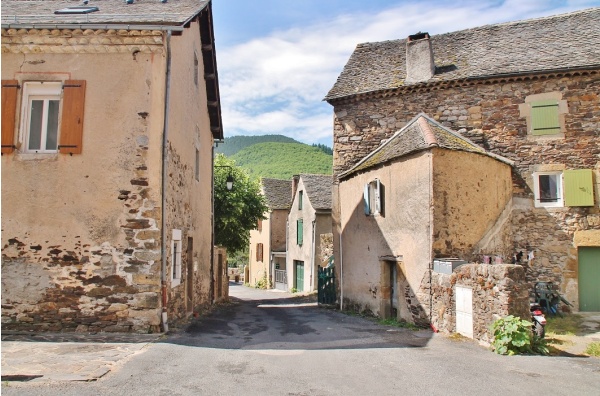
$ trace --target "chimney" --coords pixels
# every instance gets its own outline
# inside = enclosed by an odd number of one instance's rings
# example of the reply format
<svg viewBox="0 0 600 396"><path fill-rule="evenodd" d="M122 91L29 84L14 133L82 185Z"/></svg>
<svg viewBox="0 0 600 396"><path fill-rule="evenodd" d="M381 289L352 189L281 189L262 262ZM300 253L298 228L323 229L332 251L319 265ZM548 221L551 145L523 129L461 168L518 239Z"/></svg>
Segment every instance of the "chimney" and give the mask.
<svg viewBox="0 0 600 396"><path fill-rule="evenodd" d="M292 202L294 198L296 193L299 181L299 175L294 175L292 181L292 195L291 200Z"/></svg>
<svg viewBox="0 0 600 396"><path fill-rule="evenodd" d="M435 66L429 33L419 33L409 36L406 43L406 83L415 83L427 81L435 74Z"/></svg>

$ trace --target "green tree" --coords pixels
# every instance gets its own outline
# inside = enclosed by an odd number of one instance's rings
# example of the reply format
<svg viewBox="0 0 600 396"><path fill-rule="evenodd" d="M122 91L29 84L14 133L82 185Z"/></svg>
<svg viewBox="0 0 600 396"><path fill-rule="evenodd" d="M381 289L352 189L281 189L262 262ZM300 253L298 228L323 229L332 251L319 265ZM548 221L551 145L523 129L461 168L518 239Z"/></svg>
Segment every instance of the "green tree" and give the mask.
<svg viewBox="0 0 600 396"><path fill-rule="evenodd" d="M242 168L235 166L235 162L219 153L215 158L214 181L214 213L215 241L216 245L225 247L228 251L232 252L248 248L250 230L255 228L259 219L265 219L264 214L267 210L265 198L260 192L260 183L256 180L251 180L246 172ZM233 176L233 187L231 191L227 190L226 183L229 175Z"/></svg>

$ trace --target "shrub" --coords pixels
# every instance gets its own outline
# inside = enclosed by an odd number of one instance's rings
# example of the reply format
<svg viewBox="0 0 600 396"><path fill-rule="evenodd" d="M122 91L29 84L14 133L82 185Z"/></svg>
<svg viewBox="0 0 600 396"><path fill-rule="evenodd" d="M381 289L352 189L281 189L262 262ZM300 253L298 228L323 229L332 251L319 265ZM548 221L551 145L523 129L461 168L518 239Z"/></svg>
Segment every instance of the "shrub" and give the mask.
<svg viewBox="0 0 600 396"><path fill-rule="evenodd" d="M585 353L591 356L600 357L600 342L591 342L587 347Z"/></svg>
<svg viewBox="0 0 600 396"><path fill-rule="evenodd" d="M266 274L264 274L263 277L256 282L255 288L260 289L267 289L271 287L271 283L267 278Z"/></svg>
<svg viewBox="0 0 600 396"><path fill-rule="evenodd" d="M496 353L504 355L509 355L529 353L548 354L548 350L545 340L531 333L532 323L515 316L511 315L497 320L492 324L492 329L494 337L492 345Z"/></svg>

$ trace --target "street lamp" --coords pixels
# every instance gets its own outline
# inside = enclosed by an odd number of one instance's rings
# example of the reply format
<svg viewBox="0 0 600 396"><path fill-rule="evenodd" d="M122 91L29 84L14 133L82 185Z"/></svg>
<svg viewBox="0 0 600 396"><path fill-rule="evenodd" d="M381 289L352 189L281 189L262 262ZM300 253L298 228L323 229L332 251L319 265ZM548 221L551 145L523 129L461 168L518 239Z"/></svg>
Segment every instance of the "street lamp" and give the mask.
<svg viewBox="0 0 600 396"><path fill-rule="evenodd" d="M227 165L223 166L216 165L213 167L218 168L229 168L229 173L226 180L226 187L228 191L231 191L233 187L233 184L234 180L232 174L232 167Z"/></svg>

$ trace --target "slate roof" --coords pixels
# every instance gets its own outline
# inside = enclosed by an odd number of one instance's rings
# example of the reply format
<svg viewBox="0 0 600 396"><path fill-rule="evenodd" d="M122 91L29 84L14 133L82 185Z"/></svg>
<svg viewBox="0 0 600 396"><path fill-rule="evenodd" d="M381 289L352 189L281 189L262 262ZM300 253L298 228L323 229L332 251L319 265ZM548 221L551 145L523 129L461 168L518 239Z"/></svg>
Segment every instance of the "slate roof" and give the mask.
<svg viewBox="0 0 600 396"><path fill-rule="evenodd" d="M513 161L487 151L459 134L445 127L426 115L421 113L410 121L407 125L397 132L388 140L346 172L340 175L340 178L344 178L354 173L387 163L391 161L417 152L430 149L435 147L444 148L449 150L470 152L488 156L506 163L512 167Z"/></svg>
<svg viewBox="0 0 600 396"><path fill-rule="evenodd" d="M306 194L312 206L316 210L332 210L332 195L333 177L329 175L300 174L300 178L302 179L306 192Z"/></svg>
<svg viewBox="0 0 600 396"><path fill-rule="evenodd" d="M261 182L262 184L264 194L267 202L267 206L272 210L284 209L288 209L291 207L292 193L292 181L290 180L273 179L267 178L262 178Z"/></svg>
<svg viewBox="0 0 600 396"><path fill-rule="evenodd" d="M135 0L133 4L127 4L125 0L89 0L87 6L98 7L99 11L86 14L54 14L55 11L68 7L84 6L83 1L61 0L2 0L2 11L1 20L3 28L17 27L21 25L36 25L43 24L54 25L75 24L79 25L116 24L126 23L130 24L171 25L179 26L186 23L201 11L209 4L211 0L168 0L165 4L157 0Z"/></svg>
<svg viewBox="0 0 600 396"><path fill-rule="evenodd" d="M427 82L438 82L485 77L593 67L600 67L600 7L548 17L485 26L449 33L430 36L437 73ZM393 89L414 84L406 84L406 39L358 44L336 82L325 98L329 101L357 94Z"/></svg>

